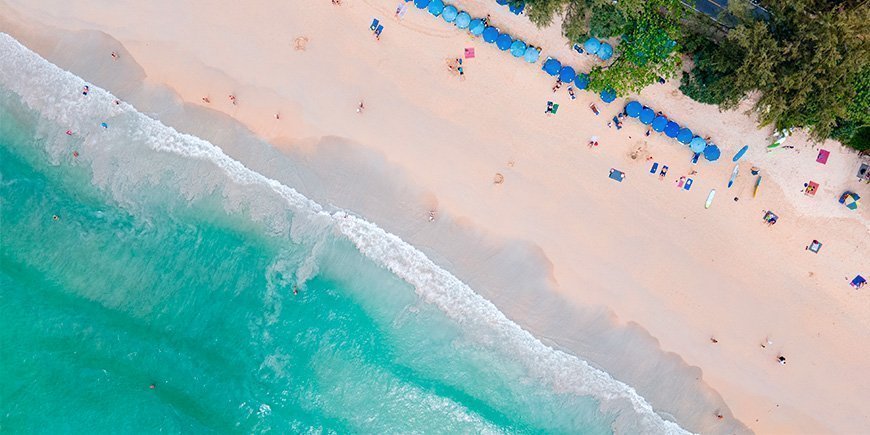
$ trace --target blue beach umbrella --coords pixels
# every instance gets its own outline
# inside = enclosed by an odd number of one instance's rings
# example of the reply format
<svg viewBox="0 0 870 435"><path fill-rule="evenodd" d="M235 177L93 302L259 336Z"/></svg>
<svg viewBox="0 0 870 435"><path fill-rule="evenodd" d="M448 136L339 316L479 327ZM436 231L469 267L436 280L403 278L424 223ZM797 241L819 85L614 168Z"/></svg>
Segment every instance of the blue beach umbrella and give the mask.
<svg viewBox="0 0 870 435"><path fill-rule="evenodd" d="M655 116L655 112L651 109L645 106L640 113L639 119L643 124L647 125L651 124Z"/></svg>
<svg viewBox="0 0 870 435"><path fill-rule="evenodd" d="M447 22L452 23L456 18L458 12L455 6L451 5L444 6L441 17Z"/></svg>
<svg viewBox="0 0 870 435"><path fill-rule="evenodd" d="M463 11L458 13L455 19L454 23L458 28L463 29L467 29L471 21L471 16L467 12Z"/></svg>
<svg viewBox="0 0 870 435"><path fill-rule="evenodd" d="M600 58L600 59L605 61L611 58L613 54L613 49L611 45L605 42L600 44L597 54Z"/></svg>
<svg viewBox="0 0 870 435"><path fill-rule="evenodd" d="M715 145L710 145L705 148L703 152L705 159L711 162L718 160L721 154L720 149Z"/></svg>
<svg viewBox="0 0 870 435"><path fill-rule="evenodd" d="M514 41L511 46L510 49L511 54L515 57L522 57L526 50L526 43L518 39Z"/></svg>
<svg viewBox="0 0 870 435"><path fill-rule="evenodd" d="M513 2L509 4L509 11L517 15L521 14L524 9L525 5L525 2L519 1L521 2Z"/></svg>
<svg viewBox="0 0 870 435"><path fill-rule="evenodd" d="M417 8L422 9L426 8L429 5L430 1L431 0L414 0L414 3Z"/></svg>
<svg viewBox="0 0 870 435"><path fill-rule="evenodd" d="M669 121L665 127L664 132L667 137L674 138L678 136L680 129L680 125L673 121Z"/></svg>
<svg viewBox="0 0 870 435"><path fill-rule="evenodd" d="M503 51L508 50L511 46L513 41L510 35L505 33L501 33L496 40L496 44L499 49Z"/></svg>
<svg viewBox="0 0 870 435"><path fill-rule="evenodd" d="M692 152L696 153L700 153L704 151L707 145L703 138L699 136L694 136L689 145Z"/></svg>
<svg viewBox="0 0 870 435"><path fill-rule="evenodd" d="M576 72L572 67L568 66L563 66L560 71L559 78L563 83L569 83L574 80L576 76Z"/></svg>
<svg viewBox="0 0 870 435"><path fill-rule="evenodd" d="M691 130L687 128L682 128L679 132L677 136L677 140L681 143L685 144L689 144L693 138L693 134Z"/></svg>
<svg viewBox="0 0 870 435"><path fill-rule="evenodd" d="M540 55L540 51L536 48L528 45L524 54L524 59L530 63L534 63L538 60Z"/></svg>
<svg viewBox="0 0 870 435"><path fill-rule="evenodd" d="M473 19L469 26L469 31L472 35L479 36L482 34L486 26L481 19Z"/></svg>
<svg viewBox="0 0 870 435"><path fill-rule="evenodd" d="M584 48L586 52L592 54L596 54L600 47L600 42L597 38L591 37L584 44Z"/></svg>
<svg viewBox="0 0 870 435"><path fill-rule="evenodd" d="M663 116L657 116L652 122L651 126L653 130L657 132L663 132L668 123L667 118Z"/></svg>
<svg viewBox="0 0 870 435"><path fill-rule="evenodd" d="M444 8L444 4L442 0L432 0L428 6L428 12L437 17L443 12Z"/></svg>
<svg viewBox="0 0 870 435"><path fill-rule="evenodd" d="M581 90L585 89L588 87L589 81L589 77L587 74L581 73L576 75L576 77L574 82L576 87Z"/></svg>
<svg viewBox="0 0 870 435"><path fill-rule="evenodd" d="M502 5L507 5L509 1L510 0L496 0L497 4Z"/></svg>
<svg viewBox="0 0 870 435"><path fill-rule="evenodd" d="M642 105L636 101L630 101L625 107L625 112L628 116L633 117L638 117L643 109Z"/></svg>
<svg viewBox="0 0 870 435"><path fill-rule="evenodd" d="M554 76L558 75L561 69L561 64L558 60L551 58L547 59L542 68L546 72L550 75Z"/></svg>
<svg viewBox="0 0 870 435"><path fill-rule="evenodd" d="M485 42L490 43L494 43L498 37L499 33L497 28L491 26L487 26L483 31L482 36Z"/></svg>
<svg viewBox="0 0 870 435"><path fill-rule="evenodd" d="M600 93L601 100L602 99L605 103L609 103L615 100L616 96L616 94L614 90L609 88L604 90Z"/></svg>

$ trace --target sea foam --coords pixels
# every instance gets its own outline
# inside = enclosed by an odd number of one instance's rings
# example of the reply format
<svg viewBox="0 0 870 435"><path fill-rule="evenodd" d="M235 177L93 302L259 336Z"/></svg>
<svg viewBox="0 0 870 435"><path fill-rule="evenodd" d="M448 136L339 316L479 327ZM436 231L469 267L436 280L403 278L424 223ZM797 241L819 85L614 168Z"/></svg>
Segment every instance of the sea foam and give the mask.
<svg viewBox="0 0 870 435"><path fill-rule="evenodd" d="M113 95L56 66L25 47L9 35L0 33L0 85L19 96L26 105L46 119L70 129L92 156L101 153L122 153L118 139L128 135L148 145L152 150L206 163L220 172L233 183L244 188L266 189L280 196L294 213L305 215L309 226L292 228L275 223L274 231L295 238L307 231L335 231L352 242L362 254L412 285L420 298L438 308L480 341L521 362L531 376L550 386L555 392L590 396L598 400L602 409L616 414L615 428L620 432L665 433L688 433L676 423L664 419L633 388L577 357L549 347L509 319L492 304L450 273L439 267L420 251L372 223L343 211L330 211L291 188L252 170L227 155L218 147L197 137L181 133L139 112L124 101L117 104ZM186 187L187 197L194 197L216 187L199 185ZM95 184L107 185L95 171ZM60 150L48 153L59 161ZM82 96L82 88L89 85L88 96ZM273 209L264 205L261 213L268 213ZM110 128L99 127L105 121Z"/></svg>

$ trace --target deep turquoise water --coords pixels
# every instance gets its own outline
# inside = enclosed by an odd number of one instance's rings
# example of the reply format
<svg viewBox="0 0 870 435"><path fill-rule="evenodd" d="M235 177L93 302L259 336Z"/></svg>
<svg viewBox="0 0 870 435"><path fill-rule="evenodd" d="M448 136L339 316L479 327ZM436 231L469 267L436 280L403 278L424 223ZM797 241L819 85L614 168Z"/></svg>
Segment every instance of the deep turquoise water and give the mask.
<svg viewBox="0 0 870 435"><path fill-rule="evenodd" d="M622 425L626 432L668 428L657 415L640 410L624 386L567 355L554 353L507 321L487 302L432 279L446 273L403 253L398 261L377 249L392 242L365 226L304 207L304 201L243 171L200 140L182 137L128 107L111 106L112 97L96 88L83 100L75 76L63 75L38 58L31 67L46 69L40 96L0 86L0 337L0 431L16 433L265 432L426 432L608 433ZM8 54L0 60L0 79L11 72L30 77ZM98 126L109 119L109 130Z"/></svg>

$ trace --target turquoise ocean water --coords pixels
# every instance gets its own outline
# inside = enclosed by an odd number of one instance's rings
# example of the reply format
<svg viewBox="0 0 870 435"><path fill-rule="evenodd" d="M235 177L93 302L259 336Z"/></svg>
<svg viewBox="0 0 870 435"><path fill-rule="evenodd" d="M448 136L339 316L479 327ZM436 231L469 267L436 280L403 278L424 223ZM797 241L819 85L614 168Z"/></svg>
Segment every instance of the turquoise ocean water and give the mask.
<svg viewBox="0 0 870 435"><path fill-rule="evenodd" d="M661 419L635 391L573 356L546 347L455 278L396 237L359 218L324 209L287 187L246 169L207 142L181 134L145 116L91 84L88 96L80 94L84 81L57 68L0 33L0 303L0 430L12 433L224 432L447 433L489 432L540 433L680 432L676 424Z"/></svg>

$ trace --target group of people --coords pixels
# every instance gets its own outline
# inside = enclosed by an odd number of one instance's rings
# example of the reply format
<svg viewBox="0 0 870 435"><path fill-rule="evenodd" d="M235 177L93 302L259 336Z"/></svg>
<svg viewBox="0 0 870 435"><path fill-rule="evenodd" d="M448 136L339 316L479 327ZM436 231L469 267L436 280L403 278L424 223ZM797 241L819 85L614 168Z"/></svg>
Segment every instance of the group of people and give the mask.
<svg viewBox="0 0 870 435"><path fill-rule="evenodd" d="M447 63L447 67L450 72L458 74L460 80L464 80L465 76L464 75L463 59L460 57L456 57L458 58L448 59Z"/></svg>

